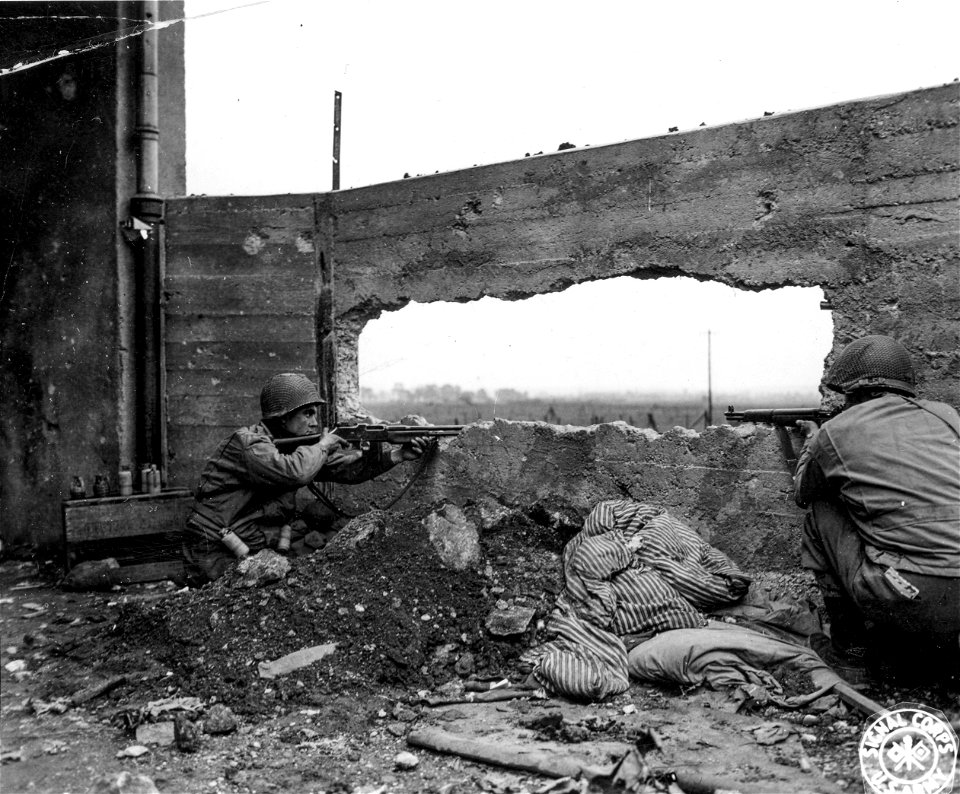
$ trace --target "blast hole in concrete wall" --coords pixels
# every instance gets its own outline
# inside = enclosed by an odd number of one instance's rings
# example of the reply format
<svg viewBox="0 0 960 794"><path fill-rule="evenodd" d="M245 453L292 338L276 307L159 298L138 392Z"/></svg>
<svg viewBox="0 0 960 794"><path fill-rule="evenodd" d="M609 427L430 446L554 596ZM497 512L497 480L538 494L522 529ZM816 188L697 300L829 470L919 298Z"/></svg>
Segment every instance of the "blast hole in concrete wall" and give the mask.
<svg viewBox="0 0 960 794"><path fill-rule="evenodd" d="M367 412L392 422L409 413L421 414L433 423L464 423L497 418L582 425L621 420L640 427L704 427L710 413L713 424L721 424L726 406L819 406L818 386L834 334L831 313L821 308L822 289L791 287L754 292L687 278L640 279L621 277L572 286L566 290L511 302L488 297L469 303L412 303L366 324L359 341L361 399Z"/></svg>

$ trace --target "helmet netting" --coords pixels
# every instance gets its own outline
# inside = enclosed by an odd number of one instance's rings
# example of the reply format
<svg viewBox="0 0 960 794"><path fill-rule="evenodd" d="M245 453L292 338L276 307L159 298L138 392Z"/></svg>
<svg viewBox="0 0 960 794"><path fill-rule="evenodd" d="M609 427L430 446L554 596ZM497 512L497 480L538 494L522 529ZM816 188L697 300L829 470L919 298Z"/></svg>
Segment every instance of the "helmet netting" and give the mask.
<svg viewBox="0 0 960 794"><path fill-rule="evenodd" d="M824 381L824 385L837 392L848 393L860 388L883 387L914 395L915 375L909 353L899 342L887 336L873 335L856 340L845 347L836 358Z"/></svg>
<svg viewBox="0 0 960 794"><path fill-rule="evenodd" d="M279 417L304 406L323 402L316 387L310 379L300 373L282 373L272 377L263 387L260 397L261 410L264 420Z"/></svg>

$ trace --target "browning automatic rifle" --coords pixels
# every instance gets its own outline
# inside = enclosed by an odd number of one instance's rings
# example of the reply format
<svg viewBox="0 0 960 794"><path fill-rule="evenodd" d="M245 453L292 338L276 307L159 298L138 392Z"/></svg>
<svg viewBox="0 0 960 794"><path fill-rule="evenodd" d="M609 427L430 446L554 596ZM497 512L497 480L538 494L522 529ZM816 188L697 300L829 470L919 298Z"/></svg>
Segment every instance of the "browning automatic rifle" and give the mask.
<svg viewBox="0 0 960 794"><path fill-rule="evenodd" d="M750 409L738 412L732 405L723 415L729 421L740 423L748 422L773 425L776 429L782 450L791 475L795 473L798 458L788 428L796 429L797 421L812 421L819 425L839 413L839 409L829 411L818 408L796 408Z"/></svg>
<svg viewBox="0 0 960 794"><path fill-rule="evenodd" d="M727 421L760 423L786 427L795 427L797 421L803 420L815 422L819 425L834 416L838 411L828 411L817 408L786 408L764 409L750 409L737 412L733 406L729 406L724 415Z"/></svg>
<svg viewBox="0 0 960 794"><path fill-rule="evenodd" d="M397 444L402 444L418 437L457 436L465 427L461 425L442 425L357 424L336 427L332 432L344 440L365 450L374 442L383 442ZM275 439L275 443L280 451L288 453L299 446L317 443L326 434L312 434L310 435Z"/></svg>

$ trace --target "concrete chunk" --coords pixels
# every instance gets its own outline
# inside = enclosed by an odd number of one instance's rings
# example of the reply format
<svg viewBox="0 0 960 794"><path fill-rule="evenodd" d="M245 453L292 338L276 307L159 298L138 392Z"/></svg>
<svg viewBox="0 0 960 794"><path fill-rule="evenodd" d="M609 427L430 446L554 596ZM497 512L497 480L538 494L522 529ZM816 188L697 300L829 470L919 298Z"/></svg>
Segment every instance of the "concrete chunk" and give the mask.
<svg viewBox="0 0 960 794"><path fill-rule="evenodd" d="M247 588L260 587L284 579L291 567L289 560L268 548L252 556L241 561L236 567L240 577L234 585L239 588Z"/></svg>
<svg viewBox="0 0 960 794"><path fill-rule="evenodd" d="M479 533L475 524L468 520L463 511L455 505L447 504L438 512L431 513L422 522L428 531L430 542L445 565L455 570L464 570L477 563L480 558Z"/></svg>
<svg viewBox="0 0 960 794"><path fill-rule="evenodd" d="M327 643L327 644L310 647L289 654L271 662L262 662L258 664L258 673L261 678L272 679L289 673L318 661L333 653L336 648L336 643Z"/></svg>
<svg viewBox="0 0 960 794"><path fill-rule="evenodd" d="M510 605L496 607L488 616L486 622L487 630L495 636L515 636L525 632L535 614L535 608Z"/></svg>

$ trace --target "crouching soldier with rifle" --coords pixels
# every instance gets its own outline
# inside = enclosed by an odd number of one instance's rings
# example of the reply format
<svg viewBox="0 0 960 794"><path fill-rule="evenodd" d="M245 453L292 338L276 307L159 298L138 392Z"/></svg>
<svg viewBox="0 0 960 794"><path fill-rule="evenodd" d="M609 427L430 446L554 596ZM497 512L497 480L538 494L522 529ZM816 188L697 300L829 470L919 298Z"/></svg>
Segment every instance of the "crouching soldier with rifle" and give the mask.
<svg viewBox="0 0 960 794"><path fill-rule="evenodd" d="M950 405L915 398L915 373L908 352L899 342L887 336L866 336L843 348L824 379L824 387L846 395L844 410L822 423L802 420L796 423L806 438L794 474L795 501L807 508L802 546L802 565L814 573L823 595L830 626L830 639L821 636L818 652L839 671L862 672L869 645L869 659L887 659L889 672L958 673L960 664L960 417ZM898 668L897 661L911 666Z"/></svg>
<svg viewBox="0 0 960 794"><path fill-rule="evenodd" d="M308 527L296 511L296 491L317 482L360 483L371 479L403 462L422 457L430 442L429 437L407 434L398 448L376 443L361 449L333 432L318 433L318 405L323 402L315 385L304 375L284 372L269 379L260 394L262 420L254 426L238 429L222 442L203 468L185 531L183 546L188 585L197 586L220 577L236 560L266 548L296 551ZM283 439L310 437L307 441L284 446Z"/></svg>

